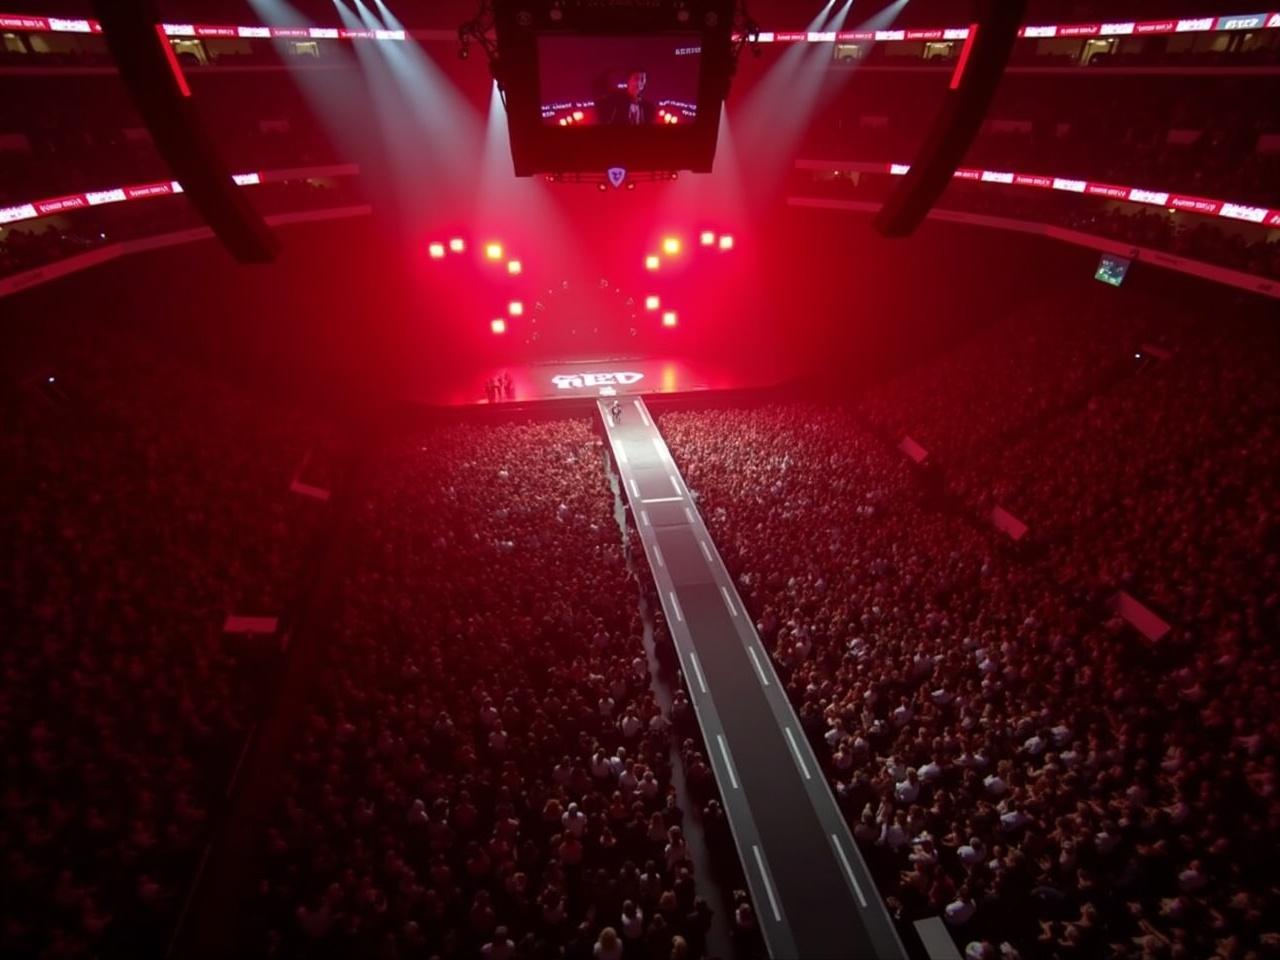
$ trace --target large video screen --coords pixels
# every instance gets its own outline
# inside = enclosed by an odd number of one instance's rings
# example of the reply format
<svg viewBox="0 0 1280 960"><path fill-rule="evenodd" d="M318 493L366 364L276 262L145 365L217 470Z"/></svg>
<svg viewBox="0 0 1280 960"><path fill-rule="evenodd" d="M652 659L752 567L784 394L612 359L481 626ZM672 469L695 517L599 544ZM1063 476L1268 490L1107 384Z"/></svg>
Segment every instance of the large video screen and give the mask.
<svg viewBox="0 0 1280 960"><path fill-rule="evenodd" d="M1131 260L1113 255L1104 254L1101 258L1095 275L1095 279L1113 286L1118 287L1123 283L1131 264Z"/></svg>
<svg viewBox="0 0 1280 960"><path fill-rule="evenodd" d="M543 35L538 40L541 117L545 126L659 126L684 124L696 121L701 67L701 36L697 34L623 37L619 36Z"/></svg>

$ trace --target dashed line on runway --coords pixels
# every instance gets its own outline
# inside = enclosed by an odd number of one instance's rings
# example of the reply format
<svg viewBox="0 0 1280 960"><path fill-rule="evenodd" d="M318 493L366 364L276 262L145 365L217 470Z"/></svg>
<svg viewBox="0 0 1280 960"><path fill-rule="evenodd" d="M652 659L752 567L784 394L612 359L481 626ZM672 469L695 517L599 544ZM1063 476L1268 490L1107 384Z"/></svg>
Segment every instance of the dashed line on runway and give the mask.
<svg viewBox="0 0 1280 960"><path fill-rule="evenodd" d="M812 776L808 767L804 760L792 729L789 725L784 728L785 734L791 748L794 757L800 769L806 780L811 780Z"/></svg>
<svg viewBox="0 0 1280 960"><path fill-rule="evenodd" d="M726 742L723 734L717 734L717 739L726 769L733 789L737 790L740 788Z"/></svg>

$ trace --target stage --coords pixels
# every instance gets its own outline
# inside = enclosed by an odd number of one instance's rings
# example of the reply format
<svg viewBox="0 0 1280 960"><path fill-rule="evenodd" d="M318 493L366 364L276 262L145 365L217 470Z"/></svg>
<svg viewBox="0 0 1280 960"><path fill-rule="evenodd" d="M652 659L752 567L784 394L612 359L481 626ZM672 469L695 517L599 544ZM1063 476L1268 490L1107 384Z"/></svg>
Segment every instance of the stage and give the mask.
<svg viewBox="0 0 1280 960"><path fill-rule="evenodd" d="M634 395L678 394L776 387L793 379L796 373L774 358L754 358L747 362L735 361L732 366L704 361L669 358L616 357L576 359L490 367L458 374L452 383L440 385L422 400L437 405L455 406L578 399ZM510 379L510 390L497 390L497 399L492 399L485 387L489 382Z"/></svg>

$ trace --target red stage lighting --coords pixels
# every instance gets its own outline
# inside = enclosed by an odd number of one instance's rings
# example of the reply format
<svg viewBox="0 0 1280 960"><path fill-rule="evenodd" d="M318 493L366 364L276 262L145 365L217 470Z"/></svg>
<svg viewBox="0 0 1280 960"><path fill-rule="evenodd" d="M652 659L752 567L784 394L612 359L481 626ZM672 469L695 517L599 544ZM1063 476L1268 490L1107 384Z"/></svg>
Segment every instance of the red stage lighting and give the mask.
<svg viewBox="0 0 1280 960"><path fill-rule="evenodd" d="M655 295L648 295L645 300L645 308L650 311L657 311L660 307L660 298Z"/></svg>
<svg viewBox="0 0 1280 960"><path fill-rule="evenodd" d="M734 248L734 237L731 235L722 235L719 239L719 248L726 251Z"/></svg>
<svg viewBox="0 0 1280 960"><path fill-rule="evenodd" d="M522 272L522 262L518 260L510 260L507 265L507 270L510 275L520 275Z"/></svg>
<svg viewBox="0 0 1280 960"><path fill-rule="evenodd" d="M661 259L656 255L648 255L645 260L645 266L647 270L654 271L658 270L661 265Z"/></svg>
<svg viewBox="0 0 1280 960"><path fill-rule="evenodd" d="M490 260L499 260L503 258L503 246L499 243L494 242L486 245L485 251L486 257Z"/></svg>
<svg viewBox="0 0 1280 960"><path fill-rule="evenodd" d="M679 255L681 248L681 241L675 237L668 237L663 240L662 248L664 252L671 256Z"/></svg>
<svg viewBox="0 0 1280 960"><path fill-rule="evenodd" d="M520 301L511 301L509 304L508 311L511 316L515 317L522 316L524 311L524 304Z"/></svg>
<svg viewBox="0 0 1280 960"><path fill-rule="evenodd" d="M463 239L459 238L454 238L449 241L449 249L455 253L462 253L465 249L465 243Z"/></svg>
<svg viewBox="0 0 1280 960"><path fill-rule="evenodd" d="M432 259L442 259L446 253L446 249L444 243L432 242L429 246L429 254Z"/></svg>
<svg viewBox="0 0 1280 960"><path fill-rule="evenodd" d="M493 334L498 335L504 334L506 331L506 321L502 318L496 318L491 321L491 330Z"/></svg>
<svg viewBox="0 0 1280 960"><path fill-rule="evenodd" d="M672 328L677 325L678 318L676 312L672 311L668 311L663 314L662 321L664 327Z"/></svg>
<svg viewBox="0 0 1280 960"><path fill-rule="evenodd" d="M716 234L711 231L703 231L700 236L700 241L703 246L713 246L716 242Z"/></svg>

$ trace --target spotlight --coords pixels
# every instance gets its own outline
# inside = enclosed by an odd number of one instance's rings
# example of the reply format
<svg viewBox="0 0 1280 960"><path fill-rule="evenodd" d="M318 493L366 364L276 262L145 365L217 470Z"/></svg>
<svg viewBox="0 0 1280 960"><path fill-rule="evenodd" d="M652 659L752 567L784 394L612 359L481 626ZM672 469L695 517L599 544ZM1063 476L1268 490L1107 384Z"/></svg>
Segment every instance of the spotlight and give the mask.
<svg viewBox="0 0 1280 960"><path fill-rule="evenodd" d="M514 317L522 316L524 312L524 304L520 301L513 301L509 303L508 310L509 314Z"/></svg>
<svg viewBox="0 0 1280 960"><path fill-rule="evenodd" d="M582 122L585 116L583 111L579 110L575 110L572 115L573 120L576 122Z"/></svg>
<svg viewBox="0 0 1280 960"><path fill-rule="evenodd" d="M715 245L717 239L715 233L711 231L703 231L700 236L700 242L702 246L711 246Z"/></svg>
<svg viewBox="0 0 1280 960"><path fill-rule="evenodd" d="M608 188L607 184L603 182L598 184L598 189L602 192L606 192Z"/></svg>
<svg viewBox="0 0 1280 960"><path fill-rule="evenodd" d="M496 335L500 335L506 333L506 321L502 318L496 318L491 321L491 332Z"/></svg>
<svg viewBox="0 0 1280 960"><path fill-rule="evenodd" d="M432 242L429 246L429 254L432 259L441 259L445 256L446 250L444 244L437 242Z"/></svg>
<svg viewBox="0 0 1280 960"><path fill-rule="evenodd" d="M56 378L53 376L48 376L47 381L47 383L51 384L55 383Z"/></svg>
<svg viewBox="0 0 1280 960"><path fill-rule="evenodd" d="M731 235L722 235L719 239L719 248L724 251L731 250L734 248L734 237Z"/></svg>
<svg viewBox="0 0 1280 960"><path fill-rule="evenodd" d="M664 252L671 256L675 256L679 254L681 249L681 242L678 238L672 237L666 237L663 241L662 247Z"/></svg>
<svg viewBox="0 0 1280 960"><path fill-rule="evenodd" d="M563 126L567 126L569 122L569 118L561 118L559 121L559 125Z"/></svg>
<svg viewBox="0 0 1280 960"><path fill-rule="evenodd" d="M647 270L654 271L659 270L661 263L660 258L656 255L648 255L645 260L645 266Z"/></svg>
<svg viewBox="0 0 1280 960"><path fill-rule="evenodd" d="M660 307L660 298L655 295L648 295L645 300L645 308L650 311L657 311Z"/></svg>
<svg viewBox="0 0 1280 960"><path fill-rule="evenodd" d="M663 314L662 321L664 327L671 328L676 326L678 320L676 312L672 311L668 311Z"/></svg>
<svg viewBox="0 0 1280 960"><path fill-rule="evenodd" d="M518 260L510 260L507 265L507 270L510 275L520 275L522 272L522 262Z"/></svg>
<svg viewBox="0 0 1280 960"><path fill-rule="evenodd" d="M485 252L486 257L490 260L499 260L503 258L503 246L499 243L490 243L486 245Z"/></svg>
<svg viewBox="0 0 1280 960"><path fill-rule="evenodd" d="M465 249L465 243L463 239L459 238L454 238L449 241L449 249L455 253L462 253Z"/></svg>

